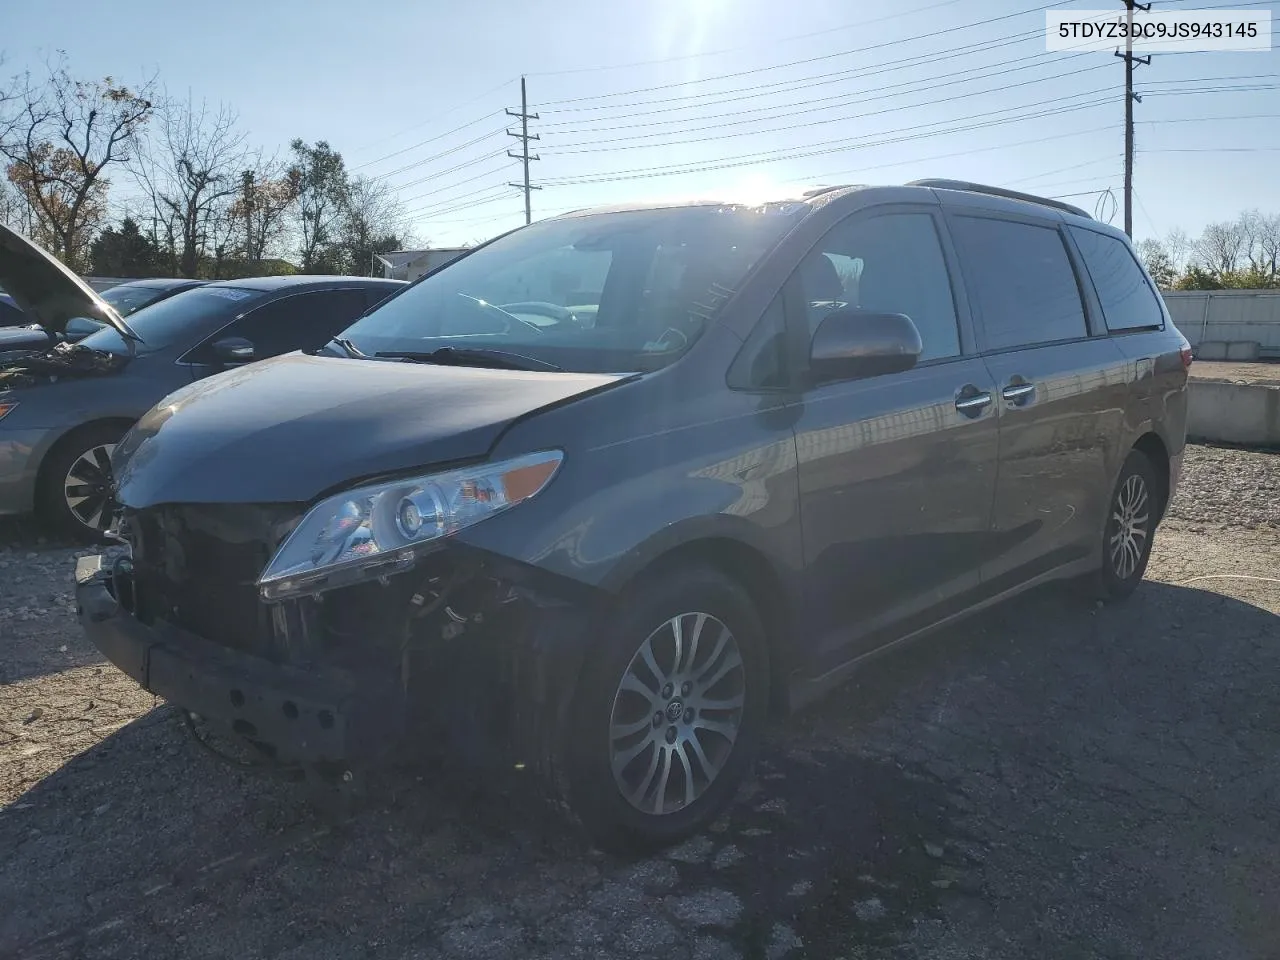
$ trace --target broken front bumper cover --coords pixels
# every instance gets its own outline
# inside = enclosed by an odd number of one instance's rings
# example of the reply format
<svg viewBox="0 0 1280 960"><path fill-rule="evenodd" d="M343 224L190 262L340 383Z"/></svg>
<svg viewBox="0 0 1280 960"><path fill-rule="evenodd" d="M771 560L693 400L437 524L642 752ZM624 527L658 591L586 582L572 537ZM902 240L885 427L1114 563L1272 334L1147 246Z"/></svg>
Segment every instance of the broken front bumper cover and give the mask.
<svg viewBox="0 0 1280 960"><path fill-rule="evenodd" d="M87 637L107 659L149 691L256 745L272 758L299 763L343 763L355 759L364 764L394 745L403 730L403 695L388 678L383 683L342 670L281 664L212 643L170 623L143 624L122 607L109 588L112 576L109 560L101 556L79 558L75 574L78 617Z"/></svg>

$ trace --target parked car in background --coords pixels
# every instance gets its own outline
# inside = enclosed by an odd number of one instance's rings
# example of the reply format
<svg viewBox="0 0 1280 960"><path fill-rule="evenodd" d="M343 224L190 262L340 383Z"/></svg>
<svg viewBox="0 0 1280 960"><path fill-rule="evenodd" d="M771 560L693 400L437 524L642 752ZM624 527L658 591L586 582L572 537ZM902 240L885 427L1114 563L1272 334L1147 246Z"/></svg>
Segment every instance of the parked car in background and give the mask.
<svg viewBox="0 0 1280 960"><path fill-rule="evenodd" d="M405 283L381 279L306 276L251 279L197 285L142 308L127 319L47 253L12 232L0 233L0 281L28 314L35 315L43 327L60 335L77 316L98 320L103 326L74 344L64 343L9 363L0 373L0 514L21 514L36 510L65 533L91 539L100 536L112 520L110 455L115 444L138 417L171 391L214 373L294 350L318 348L368 308Z"/></svg>
<svg viewBox="0 0 1280 960"><path fill-rule="evenodd" d="M342 783L393 746L449 741L474 758L503 758L544 772L603 846L664 845L701 828L730 802L771 712L791 709L834 687L868 656L1047 580L1087 576L1100 597L1122 599L1139 585L1183 456L1190 351L1124 234L1063 203L950 180L895 187L836 188L769 205L701 204L573 213L511 232L445 266L365 315L320 354L285 356L184 388L142 418L115 452L123 535L133 553L126 563L83 557L76 570L82 626L101 652L147 688L275 756Z"/></svg>
<svg viewBox="0 0 1280 960"><path fill-rule="evenodd" d="M0 363L29 350L45 351L59 342L75 343L102 328L104 322L87 317L72 317L60 331L48 331L38 323L33 322L10 300L14 312L8 316L18 318L14 322L21 325L14 329L0 329ZM97 294L122 317L127 317L145 307L202 284L207 281L182 278L153 278L130 281L113 286ZM6 317L3 308L4 298L0 298L0 327Z"/></svg>

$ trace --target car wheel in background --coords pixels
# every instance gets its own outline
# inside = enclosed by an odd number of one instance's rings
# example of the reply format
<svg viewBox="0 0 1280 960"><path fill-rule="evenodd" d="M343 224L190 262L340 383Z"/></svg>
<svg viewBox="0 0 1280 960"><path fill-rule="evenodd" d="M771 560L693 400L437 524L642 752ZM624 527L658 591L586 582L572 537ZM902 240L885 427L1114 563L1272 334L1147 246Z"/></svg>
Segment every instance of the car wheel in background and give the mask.
<svg viewBox="0 0 1280 960"><path fill-rule="evenodd" d="M571 805L593 839L605 850L620 852L640 851L668 845L702 828L728 805L750 764L766 719L770 675L764 630L751 600L740 585L712 569L695 565L642 582L623 599L618 617L590 654L580 679L566 745Z"/></svg>
<svg viewBox="0 0 1280 960"><path fill-rule="evenodd" d="M45 520L58 532L84 542L99 542L112 522L115 506L112 494L111 452L127 430L126 425L115 423L89 424L71 433L58 442L43 463L37 503Z"/></svg>
<svg viewBox="0 0 1280 960"><path fill-rule="evenodd" d="M1152 542L1161 508L1161 488L1149 459L1142 451L1132 450L1123 464L1109 505L1103 537L1103 564L1094 582L1099 598L1105 601L1121 600L1129 596L1142 580L1150 557Z"/></svg>

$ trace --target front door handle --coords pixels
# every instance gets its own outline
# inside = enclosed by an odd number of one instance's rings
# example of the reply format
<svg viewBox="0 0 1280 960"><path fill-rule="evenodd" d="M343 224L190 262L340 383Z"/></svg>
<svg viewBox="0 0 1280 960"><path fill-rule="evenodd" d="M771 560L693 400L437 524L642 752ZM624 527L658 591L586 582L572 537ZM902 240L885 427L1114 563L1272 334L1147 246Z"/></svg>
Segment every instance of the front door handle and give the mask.
<svg viewBox="0 0 1280 960"><path fill-rule="evenodd" d="M959 412L971 416L975 416L992 403L992 398L990 392L979 392L961 395L955 399L955 407Z"/></svg>
<svg viewBox="0 0 1280 960"><path fill-rule="evenodd" d="M1002 391L1002 396L1005 400L1020 404L1029 399L1035 390L1035 384L1023 382L1021 383L1012 383L1004 387Z"/></svg>

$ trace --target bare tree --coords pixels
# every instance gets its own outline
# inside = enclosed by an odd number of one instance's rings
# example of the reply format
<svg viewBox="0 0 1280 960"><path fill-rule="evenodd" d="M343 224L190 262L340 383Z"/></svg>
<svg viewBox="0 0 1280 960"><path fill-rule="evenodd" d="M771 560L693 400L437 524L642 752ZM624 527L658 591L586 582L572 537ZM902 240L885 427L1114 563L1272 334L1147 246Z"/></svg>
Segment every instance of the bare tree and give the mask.
<svg viewBox="0 0 1280 960"><path fill-rule="evenodd" d="M204 104L165 98L156 109L158 121L151 136L142 140L133 169L140 186L150 199L155 222L162 227L179 275L195 278L205 257L213 255L215 244L212 233L220 229L238 188L238 176L245 159L245 134L237 129L237 115L225 105L214 111Z"/></svg>
<svg viewBox="0 0 1280 960"><path fill-rule="evenodd" d="M1256 278L1267 279L1275 278L1280 267L1280 215L1267 216L1256 209L1242 213L1236 223L1242 239L1243 254L1248 263L1249 270Z"/></svg>
<svg viewBox="0 0 1280 960"><path fill-rule="evenodd" d="M409 232L403 206L396 194L383 182L364 177L355 177L348 184L337 242L339 267L345 272L362 275L373 270L374 256L405 247L409 241Z"/></svg>
<svg viewBox="0 0 1280 960"><path fill-rule="evenodd" d="M1246 248L1244 233L1238 221L1213 223L1207 225L1194 246L1195 256L1210 273L1219 277L1239 269Z"/></svg>
<svg viewBox="0 0 1280 960"><path fill-rule="evenodd" d="M1186 267L1188 256L1192 250L1192 243L1183 229L1179 228L1171 229L1161 243L1168 256L1175 271L1180 272Z"/></svg>
<svg viewBox="0 0 1280 960"><path fill-rule="evenodd" d="M77 81L68 74L64 59L49 65L47 78L36 82L29 72L19 77L0 149L7 161L6 175L32 211L33 236L74 269L83 269L92 235L105 218L109 168L128 162L139 130L152 113L149 81L137 93L107 77L100 81Z"/></svg>

